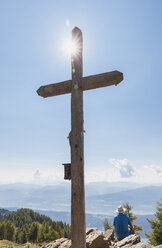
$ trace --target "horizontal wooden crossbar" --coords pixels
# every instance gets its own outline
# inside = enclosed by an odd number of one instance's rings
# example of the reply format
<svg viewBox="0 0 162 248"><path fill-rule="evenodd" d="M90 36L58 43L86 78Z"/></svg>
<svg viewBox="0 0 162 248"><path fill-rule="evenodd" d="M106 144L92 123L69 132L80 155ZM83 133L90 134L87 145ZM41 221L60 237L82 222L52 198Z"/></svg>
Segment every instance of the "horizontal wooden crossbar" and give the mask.
<svg viewBox="0 0 162 248"><path fill-rule="evenodd" d="M84 77L82 79L82 90L87 90L99 88L108 86L112 85L116 85L120 83L123 79L123 73L122 73L118 71L111 71L113 72L109 72L95 75ZM72 80L69 80L58 83L50 84L51 85L41 86L37 91L38 95L39 95L45 98L59 95L71 93L72 89Z"/></svg>

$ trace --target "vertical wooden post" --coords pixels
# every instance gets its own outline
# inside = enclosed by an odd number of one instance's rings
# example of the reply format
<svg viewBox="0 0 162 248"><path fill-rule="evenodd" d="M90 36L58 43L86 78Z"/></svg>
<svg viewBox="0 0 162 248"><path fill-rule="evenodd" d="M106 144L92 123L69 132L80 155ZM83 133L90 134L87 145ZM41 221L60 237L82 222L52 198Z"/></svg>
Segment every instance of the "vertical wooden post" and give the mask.
<svg viewBox="0 0 162 248"><path fill-rule="evenodd" d="M72 41L77 44L77 51L73 54L71 59L72 67L72 83L71 106L71 164L71 214L72 248L86 248L86 242L85 219L85 205L84 182L84 157L83 122L83 101L82 78L82 49L83 45L82 34L81 30L76 27L72 31Z"/></svg>
<svg viewBox="0 0 162 248"><path fill-rule="evenodd" d="M112 85L116 85L123 80L123 74L117 71L109 72L91 76L86 77L82 78L82 56L83 44L82 33L79 28L75 27L72 31L72 41L77 44L77 48L71 59L72 67L72 80L65 81L60 83L51 84L46 86L41 86L37 91L38 95L45 97L55 96L63 94L71 93L71 131L69 135L69 139L71 148L71 177L69 172L65 175L65 179L71 179L71 214L72 248L86 248L85 211L85 204L84 181L84 157L83 122L83 90L89 90Z"/></svg>

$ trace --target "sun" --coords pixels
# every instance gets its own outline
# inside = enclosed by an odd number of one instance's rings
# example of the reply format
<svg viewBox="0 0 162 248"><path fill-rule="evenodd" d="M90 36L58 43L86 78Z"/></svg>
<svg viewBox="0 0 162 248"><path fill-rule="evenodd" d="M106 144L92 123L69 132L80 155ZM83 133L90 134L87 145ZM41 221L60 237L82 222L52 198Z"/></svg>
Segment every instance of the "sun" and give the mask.
<svg viewBox="0 0 162 248"><path fill-rule="evenodd" d="M73 41L69 39L68 41L67 39L63 45L63 49L66 55L70 56L74 55L74 56L78 54L79 50L79 48L77 42L78 41Z"/></svg>

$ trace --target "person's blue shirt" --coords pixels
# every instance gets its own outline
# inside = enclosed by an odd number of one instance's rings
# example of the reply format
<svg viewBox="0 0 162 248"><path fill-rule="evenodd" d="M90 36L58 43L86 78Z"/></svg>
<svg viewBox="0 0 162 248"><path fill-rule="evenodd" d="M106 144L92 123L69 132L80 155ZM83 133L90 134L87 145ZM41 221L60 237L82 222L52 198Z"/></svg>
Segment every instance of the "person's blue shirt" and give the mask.
<svg viewBox="0 0 162 248"><path fill-rule="evenodd" d="M129 217L123 214L124 213L119 213L118 216L117 215L114 219L114 223L113 224L115 227L115 232L118 239L119 240L121 240L128 236L130 235L128 234L130 234L128 229L128 225L132 225Z"/></svg>

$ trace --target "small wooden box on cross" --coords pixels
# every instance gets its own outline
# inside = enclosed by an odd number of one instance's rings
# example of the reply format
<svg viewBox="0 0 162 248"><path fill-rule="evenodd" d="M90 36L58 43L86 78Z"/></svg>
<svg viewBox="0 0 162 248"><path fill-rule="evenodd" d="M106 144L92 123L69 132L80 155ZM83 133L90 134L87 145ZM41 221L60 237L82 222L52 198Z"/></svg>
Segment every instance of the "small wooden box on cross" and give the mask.
<svg viewBox="0 0 162 248"><path fill-rule="evenodd" d="M123 79L123 73L116 71L108 72L96 75L85 77L82 76L82 56L83 42L82 33L79 28L75 27L72 31L72 41L76 41L74 42L77 43L78 49L77 53L73 54L71 59L72 71L72 80L70 80L58 83L42 86L37 90L37 94L45 98L48 97L71 93L71 131L69 136L71 149L71 232L72 248L86 248L85 205L84 178L84 146L83 115L83 91L112 85L116 85L120 83Z"/></svg>

